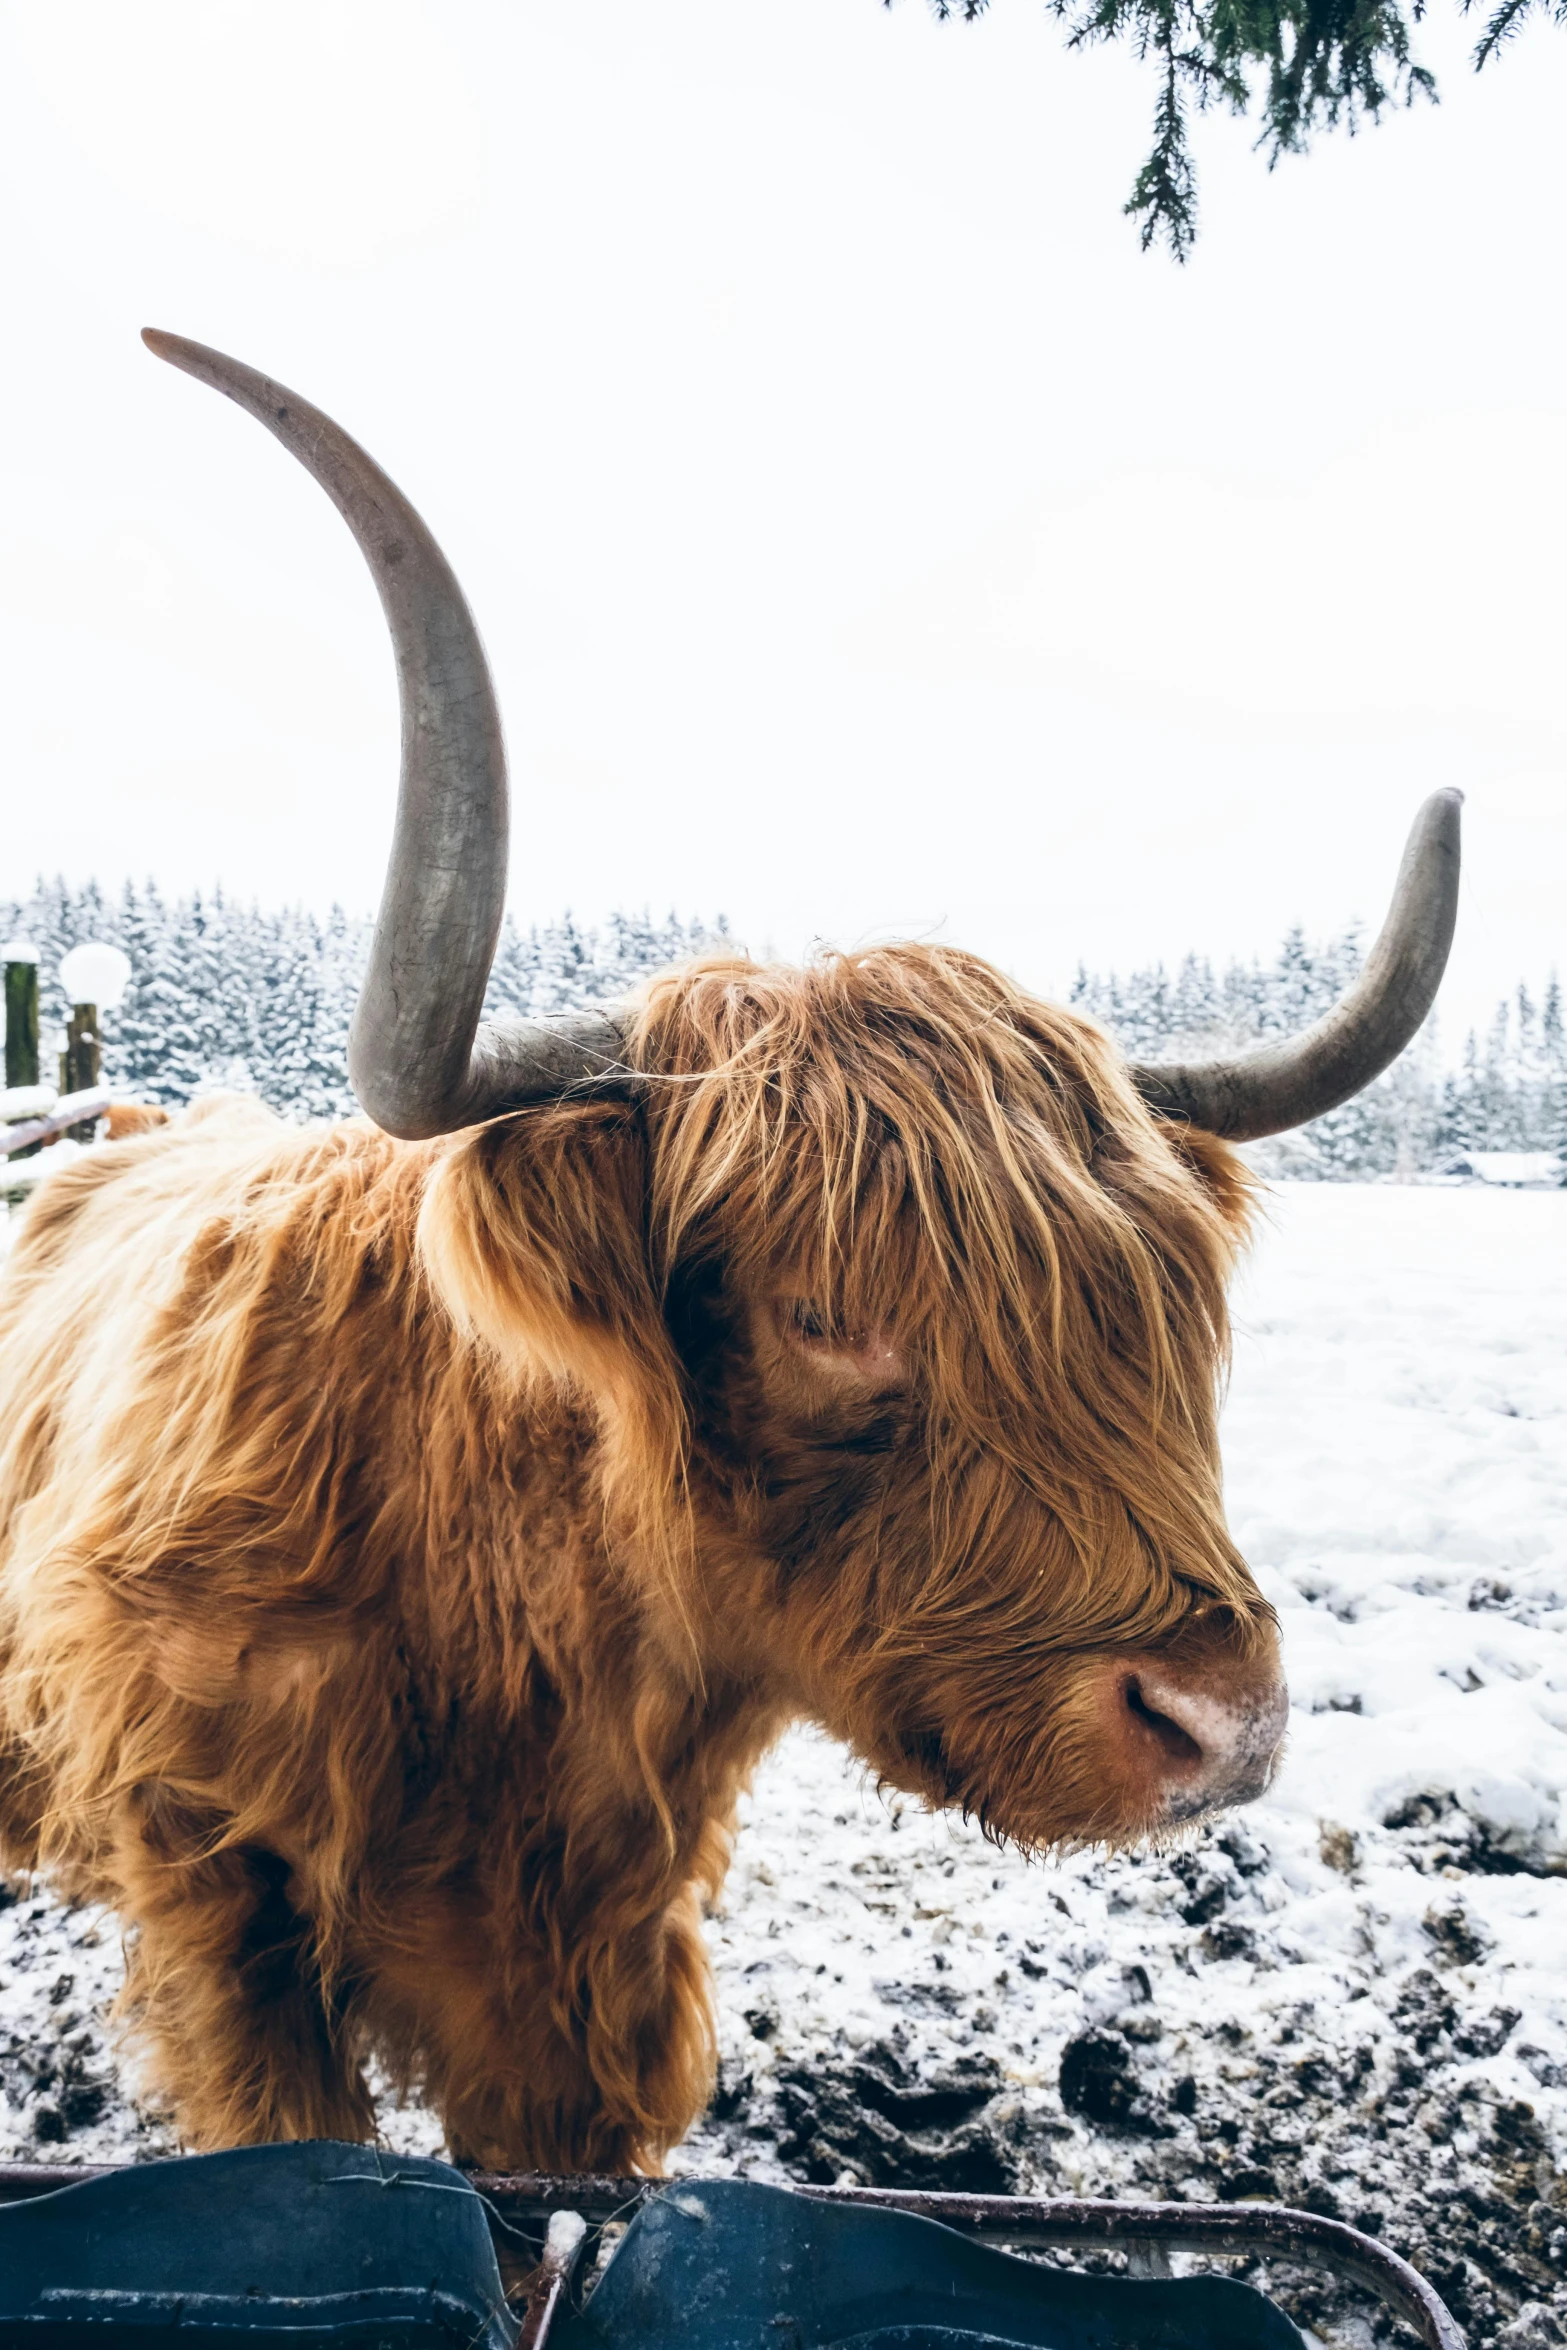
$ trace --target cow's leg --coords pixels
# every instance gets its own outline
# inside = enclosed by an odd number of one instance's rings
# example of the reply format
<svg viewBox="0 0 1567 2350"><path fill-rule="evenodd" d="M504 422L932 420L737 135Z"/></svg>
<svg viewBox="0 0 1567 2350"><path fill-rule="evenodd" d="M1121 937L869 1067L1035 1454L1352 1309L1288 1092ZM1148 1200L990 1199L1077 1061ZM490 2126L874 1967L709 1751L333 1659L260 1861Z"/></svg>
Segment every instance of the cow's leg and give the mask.
<svg viewBox="0 0 1567 2350"><path fill-rule="evenodd" d="M407 1945L378 1975L375 1997L388 2047L417 2048L417 2070L428 2098L442 2116L452 2158L486 2168L620 2173L656 2168L703 2108L711 2086L713 2039L709 1971L694 1896L686 1891L655 1917L599 1941L588 1920L558 1961L510 1922L475 1916L468 1902L429 1906Z"/></svg>
<svg viewBox="0 0 1567 2350"><path fill-rule="evenodd" d="M150 2085L172 2108L183 2139L196 2149L328 2137L359 2141L373 2134L373 2109L346 2024L346 1999L332 1999L322 1985L308 1922L289 1899L289 1866L273 1853L254 1847L191 1851L191 1837L181 1834L182 1853L170 1855L167 1835L141 1842L134 1857L122 1854L120 1906L132 1933L124 2006L149 2054Z"/></svg>
<svg viewBox="0 0 1567 2350"><path fill-rule="evenodd" d="M15 1742L0 1744L0 1879L10 1875L23 1876L38 1869L40 1853L39 1819L46 1805L24 1751Z"/></svg>

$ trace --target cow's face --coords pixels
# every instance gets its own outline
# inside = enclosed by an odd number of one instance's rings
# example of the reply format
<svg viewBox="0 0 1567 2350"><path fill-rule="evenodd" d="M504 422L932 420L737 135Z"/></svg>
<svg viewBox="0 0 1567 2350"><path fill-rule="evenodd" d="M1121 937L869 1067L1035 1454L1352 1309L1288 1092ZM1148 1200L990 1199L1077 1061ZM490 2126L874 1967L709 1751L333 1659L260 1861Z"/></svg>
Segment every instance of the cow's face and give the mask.
<svg viewBox="0 0 1567 2350"><path fill-rule="evenodd" d="M637 1058L660 1072L638 1110L557 1110L488 1132L451 1160L426 1213L426 1255L450 1300L490 1338L599 1399L608 1482L630 1545L658 1557L703 1662L825 1722L889 1780L1031 1846L1136 1837L1259 1793L1277 1758L1286 1709L1272 1618L1224 1529L1214 1417L1226 1337L1224 1285L1245 1226L1244 1172L1220 1145L1179 1138L1144 1109L1097 1030L1024 996L974 958L900 947L781 972L738 963L702 965L656 986L645 1009Z"/></svg>
<svg viewBox="0 0 1567 2350"><path fill-rule="evenodd" d="M887 1780L1031 1846L1134 1838L1260 1794L1279 1756L1286 1707L1273 1622L1225 1531L1210 1433L1148 1428L1162 1456L1140 1508L1134 1466L1096 1485L1078 1481L1064 1462L1060 1412L1046 1393L1003 1443L947 1421L915 1335L903 1344L896 1324L837 1331L815 1295L785 1287L748 1298L733 1320L721 1296L698 1299L680 1331L697 1376L696 1469L704 1515L742 1538L714 1545L707 1640L731 1672L781 1684L790 1701L843 1737Z"/></svg>

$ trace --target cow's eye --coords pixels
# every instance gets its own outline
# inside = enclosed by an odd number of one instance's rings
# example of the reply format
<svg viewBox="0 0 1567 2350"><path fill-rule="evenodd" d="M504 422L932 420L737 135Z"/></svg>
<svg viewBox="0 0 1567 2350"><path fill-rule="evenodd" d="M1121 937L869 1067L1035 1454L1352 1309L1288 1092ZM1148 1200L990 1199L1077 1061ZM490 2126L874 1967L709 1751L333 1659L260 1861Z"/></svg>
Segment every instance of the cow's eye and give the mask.
<svg viewBox="0 0 1567 2350"><path fill-rule="evenodd" d="M775 1309L781 1335L811 1361L812 1373L827 1377L836 1390L845 1382L883 1392L901 1383L904 1366L890 1331L884 1328L844 1329L830 1311L806 1297L779 1300Z"/></svg>

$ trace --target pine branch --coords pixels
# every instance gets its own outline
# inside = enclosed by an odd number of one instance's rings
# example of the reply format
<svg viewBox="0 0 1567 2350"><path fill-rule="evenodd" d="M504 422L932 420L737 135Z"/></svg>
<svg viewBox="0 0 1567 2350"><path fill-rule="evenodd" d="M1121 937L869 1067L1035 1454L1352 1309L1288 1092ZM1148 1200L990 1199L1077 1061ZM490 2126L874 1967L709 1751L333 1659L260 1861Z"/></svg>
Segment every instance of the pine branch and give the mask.
<svg viewBox="0 0 1567 2350"><path fill-rule="evenodd" d="M1538 13L1559 27L1567 24L1567 0L1502 0L1489 17L1474 54L1474 64L1477 72L1501 55L1503 49L1516 35L1527 18ZM1465 14L1472 12L1474 0L1460 0Z"/></svg>
<svg viewBox="0 0 1567 2350"><path fill-rule="evenodd" d="M1118 39L1161 69L1152 145L1123 210L1138 220L1141 247L1163 242L1176 260L1185 262L1196 238L1197 192L1188 134L1188 110L1222 103L1241 116L1255 111L1260 120L1258 141L1271 170L1283 155L1304 153L1314 132L1341 128L1352 134L1389 108L1437 98L1435 78L1413 55L1412 32L1425 15L1426 0L1045 0L1051 14L1067 25L1070 49ZM1477 71L1495 59L1533 14L1567 27L1567 0L1494 0L1473 57ZM928 0L937 20L973 22L985 13L989 0ZM1459 0L1466 14L1481 0Z"/></svg>
<svg viewBox="0 0 1567 2350"><path fill-rule="evenodd" d="M1139 235L1142 250L1147 251L1162 234L1174 259L1183 263L1188 257L1197 233L1195 175L1188 144L1179 65L1171 42L1164 46L1165 75L1155 112L1154 143L1123 209L1129 216L1141 217Z"/></svg>

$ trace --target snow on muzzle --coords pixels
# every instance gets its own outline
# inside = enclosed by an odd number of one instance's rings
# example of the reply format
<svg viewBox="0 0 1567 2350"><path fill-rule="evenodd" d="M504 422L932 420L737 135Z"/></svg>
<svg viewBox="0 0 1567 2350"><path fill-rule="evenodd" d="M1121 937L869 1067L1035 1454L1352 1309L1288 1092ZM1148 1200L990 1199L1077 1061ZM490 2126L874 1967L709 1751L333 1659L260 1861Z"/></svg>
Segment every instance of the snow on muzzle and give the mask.
<svg viewBox="0 0 1567 2350"><path fill-rule="evenodd" d="M1152 1826L1173 1825L1256 1799L1269 1785L1282 1755L1288 1715L1288 1690L1275 1658L1260 1659L1253 1667L1214 1672L1212 1661L1184 1668L1163 1657L1122 1659L1112 1679L1113 1736L1132 1777L1142 1785Z"/></svg>

